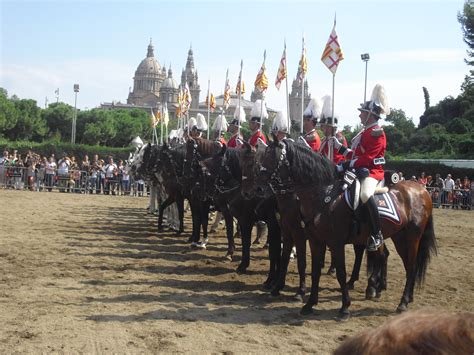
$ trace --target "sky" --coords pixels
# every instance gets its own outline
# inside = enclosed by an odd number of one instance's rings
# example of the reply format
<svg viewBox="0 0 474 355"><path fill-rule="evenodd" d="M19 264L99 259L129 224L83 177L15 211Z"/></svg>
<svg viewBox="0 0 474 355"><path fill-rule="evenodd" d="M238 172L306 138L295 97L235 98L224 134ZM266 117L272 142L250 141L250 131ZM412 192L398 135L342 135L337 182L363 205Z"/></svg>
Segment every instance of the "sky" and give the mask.
<svg viewBox="0 0 474 355"><path fill-rule="evenodd" d="M270 85L266 95L267 104L271 109L286 111L285 84L277 91L274 82L286 39L289 89L296 74L304 35L307 49L308 67L307 78L311 97L320 97L332 93L332 74L323 64L320 59L333 26L335 14L337 19L336 29L345 58L339 65L335 78L335 111L341 125L355 125L359 122L357 109L364 98L365 63L359 58L362 53L370 53L367 69L367 97L371 95L372 88L378 83L384 86L391 108L402 109L417 125L424 110L423 86L428 89L432 106L448 95L456 96L469 69L465 63L466 49L457 15L465 1L446 0L378 1L361 0L267 1L183 1L51 0L25 1L0 0L0 84L9 94L37 100L38 105L44 107L46 96L50 102L56 102L55 91L59 87L61 101L74 106L73 84L81 85L76 101L79 109L90 109L104 102L126 101L136 68L146 56L148 43L152 37L156 57L161 66L172 67L174 78L178 83L191 45L201 88L200 100L205 101L209 79L211 92L220 95L223 91L226 70L228 69L232 88L236 85L242 59L243 79L246 85L245 98L249 100L252 86L263 60L263 51L267 52L266 66Z"/></svg>

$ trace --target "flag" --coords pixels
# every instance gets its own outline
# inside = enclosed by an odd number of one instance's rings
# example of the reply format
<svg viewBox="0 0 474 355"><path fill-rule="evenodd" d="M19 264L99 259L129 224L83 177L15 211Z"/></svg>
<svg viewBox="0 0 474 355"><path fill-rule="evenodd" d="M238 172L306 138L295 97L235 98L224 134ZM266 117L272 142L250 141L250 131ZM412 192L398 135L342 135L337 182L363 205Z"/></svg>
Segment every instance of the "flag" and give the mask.
<svg viewBox="0 0 474 355"><path fill-rule="evenodd" d="M278 71L275 83L276 88L279 90L281 83L287 76L286 56L286 42L285 45L284 50L283 52Z"/></svg>
<svg viewBox="0 0 474 355"><path fill-rule="evenodd" d="M209 96L206 97L206 106L208 106L212 112L214 111L216 107L216 103L214 95L211 92L210 97L210 103L209 100Z"/></svg>
<svg viewBox="0 0 474 355"><path fill-rule="evenodd" d="M157 125L161 117L160 113L158 110L156 117L153 111L152 109L151 112L151 124L154 129Z"/></svg>
<svg viewBox="0 0 474 355"><path fill-rule="evenodd" d="M169 113L167 108L167 104L165 102L165 106L163 110L163 122L165 126L168 126L169 120Z"/></svg>
<svg viewBox="0 0 474 355"><path fill-rule="evenodd" d="M227 79L224 94L224 106L226 110L228 108L230 104L231 94L231 90L230 86L229 79Z"/></svg>
<svg viewBox="0 0 474 355"><path fill-rule="evenodd" d="M183 113L186 113L189 109L191 105L192 99L189 87L187 82L186 82L184 90L184 108Z"/></svg>
<svg viewBox="0 0 474 355"><path fill-rule="evenodd" d="M178 94L177 100L177 104L178 106L176 110L176 117L180 118L183 112L183 102L184 96L182 87L180 87Z"/></svg>
<svg viewBox="0 0 474 355"><path fill-rule="evenodd" d="M260 69L258 73L254 84L256 88L257 88L261 91L259 92L264 92L268 87L268 79L266 75L266 69L265 65L266 51L264 53L264 60Z"/></svg>
<svg viewBox="0 0 474 355"><path fill-rule="evenodd" d="M237 82L236 89L236 94L240 94L239 93L243 95L245 92L245 85L243 81L242 82L241 77L239 74L238 84Z"/></svg>
<svg viewBox="0 0 474 355"><path fill-rule="evenodd" d="M342 50L338 41L338 37L336 33L335 28L336 24L334 22L334 26L330 35L327 43L322 55L321 60L332 73L335 74L338 66L339 62L344 59L344 56Z"/></svg>
<svg viewBox="0 0 474 355"><path fill-rule="evenodd" d="M303 80L307 72L307 66L306 49L304 40L304 36L302 41L303 43L302 50L302 54L301 58L299 62L298 73L298 77L300 81L304 81Z"/></svg>

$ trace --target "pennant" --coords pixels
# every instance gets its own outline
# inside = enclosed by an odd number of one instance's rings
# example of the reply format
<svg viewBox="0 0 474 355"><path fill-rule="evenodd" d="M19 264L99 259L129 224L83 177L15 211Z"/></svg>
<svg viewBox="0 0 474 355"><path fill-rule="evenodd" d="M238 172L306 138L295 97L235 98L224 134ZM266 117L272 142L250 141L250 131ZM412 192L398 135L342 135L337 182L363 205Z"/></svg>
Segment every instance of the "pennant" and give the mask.
<svg viewBox="0 0 474 355"><path fill-rule="evenodd" d="M245 84L242 80L241 82L241 79L239 75L239 80L236 87L236 94L239 94L239 92L242 96L245 92Z"/></svg>
<svg viewBox="0 0 474 355"><path fill-rule="evenodd" d="M268 87L268 79L266 73L265 60L266 56L266 52L265 50L264 57L264 61L257 75L255 82L255 87L258 88L260 92L264 92Z"/></svg>
<svg viewBox="0 0 474 355"><path fill-rule="evenodd" d="M187 82L186 82L184 90L184 108L183 113L187 113L191 105L192 101L192 99L189 87Z"/></svg>
<svg viewBox="0 0 474 355"><path fill-rule="evenodd" d="M303 43L302 50L302 54L301 58L299 62L298 73L298 77L300 81L304 81L303 80L307 72L307 63L306 52L306 48L304 40L304 36L302 41Z"/></svg>
<svg viewBox="0 0 474 355"><path fill-rule="evenodd" d="M169 120L169 114L166 102L165 105L165 106L163 110L163 124L166 126L168 126Z"/></svg>
<svg viewBox="0 0 474 355"><path fill-rule="evenodd" d="M336 73L338 66L340 61L344 59L344 56L342 50L338 41L338 37L335 28L336 24L334 22L334 26L330 35L327 43L322 55L321 60L330 71L334 74Z"/></svg>
<svg viewBox="0 0 474 355"><path fill-rule="evenodd" d="M286 53L286 42L285 45L283 53L281 58L279 67L276 78L275 83L276 88L279 90L282 82L287 76L287 72Z"/></svg>
<svg viewBox="0 0 474 355"><path fill-rule="evenodd" d="M180 89L178 93L177 102L178 107L177 108L176 113L176 117L180 118L183 112L183 107L184 95L182 87L180 87Z"/></svg>
<svg viewBox="0 0 474 355"><path fill-rule="evenodd" d="M209 100L209 96L206 97L206 107L207 105L210 109L213 113L216 107L216 103L214 95L211 92L210 97L210 103Z"/></svg>
<svg viewBox="0 0 474 355"><path fill-rule="evenodd" d="M231 89L228 76L228 71L227 71L225 87L223 98L224 98L224 108L226 109L228 108L230 104L231 94Z"/></svg>
<svg viewBox="0 0 474 355"><path fill-rule="evenodd" d="M151 110L151 122L152 128L156 128L157 125L161 118L161 115L159 111L158 110L156 116L153 112L153 110Z"/></svg>

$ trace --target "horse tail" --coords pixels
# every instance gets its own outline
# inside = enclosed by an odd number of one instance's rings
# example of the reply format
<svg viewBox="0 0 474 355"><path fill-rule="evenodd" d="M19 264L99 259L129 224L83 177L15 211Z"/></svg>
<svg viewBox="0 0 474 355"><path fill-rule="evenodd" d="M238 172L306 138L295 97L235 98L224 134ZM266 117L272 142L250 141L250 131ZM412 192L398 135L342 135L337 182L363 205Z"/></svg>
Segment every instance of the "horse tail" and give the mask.
<svg viewBox="0 0 474 355"><path fill-rule="evenodd" d="M433 254L437 255L437 242L435 236L433 222L433 215L430 216L426 225L420 241L418 253L416 261L415 281L418 286L421 286L424 282L425 277L428 264Z"/></svg>

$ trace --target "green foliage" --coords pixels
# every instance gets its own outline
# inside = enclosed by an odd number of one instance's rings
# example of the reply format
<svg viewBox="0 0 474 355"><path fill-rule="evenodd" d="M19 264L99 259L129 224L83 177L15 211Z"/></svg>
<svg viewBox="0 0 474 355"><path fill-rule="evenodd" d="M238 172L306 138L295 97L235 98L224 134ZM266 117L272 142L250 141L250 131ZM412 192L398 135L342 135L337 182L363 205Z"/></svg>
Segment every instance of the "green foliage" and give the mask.
<svg viewBox="0 0 474 355"><path fill-rule="evenodd" d="M463 9L463 13L458 13L458 20L462 27L463 36L464 42L468 45L469 49L467 51L468 56L470 59L465 59L465 62L469 65L474 65L474 60L471 60L474 56L474 6L471 0L467 0L464 5Z"/></svg>

